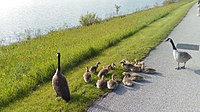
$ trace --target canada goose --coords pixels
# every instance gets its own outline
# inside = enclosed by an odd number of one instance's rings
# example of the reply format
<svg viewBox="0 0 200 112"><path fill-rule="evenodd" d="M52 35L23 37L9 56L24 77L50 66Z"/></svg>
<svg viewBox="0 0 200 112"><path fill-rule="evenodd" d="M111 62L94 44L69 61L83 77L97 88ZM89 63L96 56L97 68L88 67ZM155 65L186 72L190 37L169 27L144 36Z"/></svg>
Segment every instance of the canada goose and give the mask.
<svg viewBox="0 0 200 112"><path fill-rule="evenodd" d="M137 73L134 72L130 73L125 72L121 73L125 76L125 75L129 76L127 77L133 81L140 82L144 80L144 77L140 75Z"/></svg>
<svg viewBox="0 0 200 112"><path fill-rule="evenodd" d="M130 79L128 74L124 74L126 75L124 76L122 81L125 86L131 86L135 83Z"/></svg>
<svg viewBox="0 0 200 112"><path fill-rule="evenodd" d="M104 75L107 75L110 69L111 69L111 65L107 66L104 66L103 69L100 70L98 74L98 77L100 77Z"/></svg>
<svg viewBox="0 0 200 112"><path fill-rule="evenodd" d="M150 67L146 67L144 63L143 62L141 68L143 73L150 74L156 73L155 72L156 70L155 69Z"/></svg>
<svg viewBox="0 0 200 112"><path fill-rule="evenodd" d="M115 63L112 63L110 68L111 70L115 70L116 68L116 67Z"/></svg>
<svg viewBox="0 0 200 112"><path fill-rule="evenodd" d="M128 69L126 70L130 70L135 66L133 64L127 63L124 61L120 61L120 63L122 67Z"/></svg>
<svg viewBox="0 0 200 112"><path fill-rule="evenodd" d="M99 63L100 64L102 63L98 62L97 61L96 65L90 67L89 71L92 73L96 73L96 71L98 67Z"/></svg>
<svg viewBox="0 0 200 112"><path fill-rule="evenodd" d="M70 99L70 93L67 81L63 74L61 73L60 60L60 53L57 53L58 61L58 68L55 73L52 79L52 84L55 91L57 95L57 97L61 97L66 101L68 102Z"/></svg>
<svg viewBox="0 0 200 112"><path fill-rule="evenodd" d="M106 85L106 81L104 79L104 75L102 75L101 79L97 80L96 85L98 89L99 87L99 89L104 87Z"/></svg>
<svg viewBox="0 0 200 112"><path fill-rule="evenodd" d="M115 74L112 75L112 80L111 78L108 82L107 80L107 85L108 89L116 89L118 85L118 83L114 78Z"/></svg>
<svg viewBox="0 0 200 112"><path fill-rule="evenodd" d="M141 64L145 62L141 61L138 61L138 59L133 60L135 61L134 67L135 66L141 67L143 65Z"/></svg>
<svg viewBox="0 0 200 112"><path fill-rule="evenodd" d="M88 69L88 67L87 65L85 73L83 75L84 81L87 83L91 81L91 74Z"/></svg>
<svg viewBox="0 0 200 112"><path fill-rule="evenodd" d="M178 67L175 69L179 70L180 69L179 65L180 63L184 63L184 66L180 68L186 69L185 68L186 62L190 59L192 58L191 55L186 52L182 52L177 50L177 48L176 48L174 43L172 39L170 38L169 38L165 41L170 41L171 44L173 49L173 55L174 59L178 62Z"/></svg>
<svg viewBox="0 0 200 112"><path fill-rule="evenodd" d="M132 64L123 62L119 62L121 63L121 67L122 65L124 69L125 68L130 71L135 72L141 72L141 70L142 72L141 67L137 66L135 66Z"/></svg>

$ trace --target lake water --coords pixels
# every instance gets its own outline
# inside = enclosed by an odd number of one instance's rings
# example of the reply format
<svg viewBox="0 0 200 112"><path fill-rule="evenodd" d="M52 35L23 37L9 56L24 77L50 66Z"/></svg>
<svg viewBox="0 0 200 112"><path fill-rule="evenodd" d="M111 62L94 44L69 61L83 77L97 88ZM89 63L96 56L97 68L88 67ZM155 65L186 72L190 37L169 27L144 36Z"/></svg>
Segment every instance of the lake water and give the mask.
<svg viewBox="0 0 200 112"><path fill-rule="evenodd" d="M119 10L119 14L126 14L134 12L141 9L153 7L156 5L162 5L164 0L0 0L0 44L6 44L17 41L17 37L25 32L29 34L36 30L39 33L44 33L57 28L62 28L67 26L71 27L80 25L79 23L79 19L82 14L86 14L88 10L88 12L92 12L96 13L98 17L103 18L107 18L116 14L115 4L121 6Z"/></svg>

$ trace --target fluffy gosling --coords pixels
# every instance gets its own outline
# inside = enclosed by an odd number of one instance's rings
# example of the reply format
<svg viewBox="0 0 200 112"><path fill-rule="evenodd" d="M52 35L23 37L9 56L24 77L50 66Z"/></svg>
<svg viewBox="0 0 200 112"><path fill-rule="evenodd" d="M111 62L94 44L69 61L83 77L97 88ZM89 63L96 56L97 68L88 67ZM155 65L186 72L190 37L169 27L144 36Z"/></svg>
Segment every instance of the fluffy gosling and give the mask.
<svg viewBox="0 0 200 112"><path fill-rule="evenodd" d="M89 70L87 65L85 73L83 75L84 80L87 84L88 83L91 81L91 72L90 74Z"/></svg>
<svg viewBox="0 0 200 112"><path fill-rule="evenodd" d="M104 66L103 69L100 70L98 74L98 77L102 77L103 75L107 75L109 71L110 69L111 71L111 65L107 66Z"/></svg>
<svg viewBox="0 0 200 112"><path fill-rule="evenodd" d="M107 88L112 90L117 88L118 84L117 80L114 79L115 74L113 74L112 77L113 78L108 81L107 82Z"/></svg>
<svg viewBox="0 0 200 112"><path fill-rule="evenodd" d="M124 76L122 81L125 86L130 86L128 87L133 86L134 82L130 79L128 75L127 74Z"/></svg>
<svg viewBox="0 0 200 112"><path fill-rule="evenodd" d="M96 84L97 88L101 89L102 88L106 85L106 81L104 79L104 75L100 78L102 79L97 80Z"/></svg>
<svg viewBox="0 0 200 112"><path fill-rule="evenodd" d="M97 61L96 65L90 67L89 71L92 73L96 73L99 63L100 64L102 63L98 62Z"/></svg>

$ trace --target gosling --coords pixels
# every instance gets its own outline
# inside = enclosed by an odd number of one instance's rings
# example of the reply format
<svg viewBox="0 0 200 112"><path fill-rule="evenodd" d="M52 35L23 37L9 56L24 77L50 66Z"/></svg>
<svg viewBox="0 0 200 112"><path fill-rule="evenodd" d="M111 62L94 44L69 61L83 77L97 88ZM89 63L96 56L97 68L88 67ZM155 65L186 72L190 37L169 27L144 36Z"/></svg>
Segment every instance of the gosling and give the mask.
<svg viewBox="0 0 200 112"><path fill-rule="evenodd" d="M99 63L100 64L102 63L98 62L97 61L96 65L90 67L89 71L92 73L96 73Z"/></svg>
<svg viewBox="0 0 200 112"><path fill-rule="evenodd" d="M100 70L98 74L98 77L102 77L103 75L107 75L109 71L110 69L111 71L111 65L107 66L104 66L103 69Z"/></svg>
<svg viewBox="0 0 200 112"><path fill-rule="evenodd" d="M128 71L137 72L141 72L142 71L141 67L135 66L132 64L123 62L119 62L121 63L121 67L122 65L124 69L125 67Z"/></svg>
<svg viewBox="0 0 200 112"><path fill-rule="evenodd" d="M112 77L113 78L108 81L107 82L107 88L112 90L117 88L118 84L117 80L114 79L115 74L113 74Z"/></svg>
<svg viewBox="0 0 200 112"><path fill-rule="evenodd" d="M126 74L130 80L131 78L131 80L136 82L140 82L144 80L144 77L140 75L139 74L134 72L132 73L123 72L122 74L125 76Z"/></svg>
<svg viewBox="0 0 200 112"><path fill-rule="evenodd" d="M133 86L134 82L129 78L128 74L127 74L124 76L122 81L125 86L130 86L128 87Z"/></svg>
<svg viewBox="0 0 200 112"><path fill-rule="evenodd" d="M104 79L104 75L100 78L102 79L97 80L96 84L97 88L101 89L102 88L106 85L106 81Z"/></svg>
<svg viewBox="0 0 200 112"><path fill-rule="evenodd" d="M84 80L87 84L88 83L91 81L91 72L90 74L89 70L87 65L85 73L83 75Z"/></svg>
<svg viewBox="0 0 200 112"><path fill-rule="evenodd" d="M142 67L142 72L148 74L153 74L157 71L155 69L150 67L146 67L144 63L142 63L141 69Z"/></svg>

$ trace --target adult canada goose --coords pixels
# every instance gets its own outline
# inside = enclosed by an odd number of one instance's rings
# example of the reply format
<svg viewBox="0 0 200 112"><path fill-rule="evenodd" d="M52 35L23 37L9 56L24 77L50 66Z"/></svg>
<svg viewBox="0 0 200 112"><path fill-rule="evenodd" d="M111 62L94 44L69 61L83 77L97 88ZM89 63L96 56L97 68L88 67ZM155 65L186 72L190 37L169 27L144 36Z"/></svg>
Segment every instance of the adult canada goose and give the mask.
<svg viewBox="0 0 200 112"><path fill-rule="evenodd" d="M104 66L103 69L100 70L98 74L98 77L100 77L104 75L107 75L110 69L111 69L111 65L107 66Z"/></svg>
<svg viewBox="0 0 200 112"><path fill-rule="evenodd" d="M91 81L91 72L90 74L89 70L87 65L85 73L83 75L84 81L87 83Z"/></svg>
<svg viewBox="0 0 200 112"><path fill-rule="evenodd" d="M52 84L55 91L57 95L57 97L61 97L62 98L66 101L68 102L70 99L70 93L67 81L63 74L61 73L60 60L60 53L57 53L58 61L58 67L52 79Z"/></svg>
<svg viewBox="0 0 200 112"><path fill-rule="evenodd" d="M116 89L118 85L117 79L116 81L114 78L115 74L113 74L112 76L112 80L111 78L108 82L107 80L107 85L108 89Z"/></svg>
<svg viewBox="0 0 200 112"><path fill-rule="evenodd" d="M128 74L124 74L126 75L124 76L122 81L125 86L131 86L135 83L130 79Z"/></svg>
<svg viewBox="0 0 200 112"><path fill-rule="evenodd" d="M104 87L106 85L106 81L104 79L104 75L102 75L101 79L97 80L96 85L98 89L99 87L99 89Z"/></svg>
<svg viewBox="0 0 200 112"><path fill-rule="evenodd" d="M141 68L143 73L150 74L156 73L155 72L156 70L155 69L150 67L146 67L144 63L143 62Z"/></svg>
<svg viewBox="0 0 200 112"><path fill-rule="evenodd" d="M100 63L101 62L97 62L96 65L90 67L89 71L92 73L96 73L96 71L98 67L98 66Z"/></svg>
<svg viewBox="0 0 200 112"><path fill-rule="evenodd" d="M169 39L166 39L166 41L170 41L171 44L173 49L173 55L174 59L178 62L178 67L175 69L179 70L180 69L179 65L180 63L184 63L184 66L180 68L186 69L185 68L186 62L190 59L192 58L191 55L186 52L182 52L177 50L177 48L176 48L174 43L172 39L171 38L167 38Z"/></svg>

